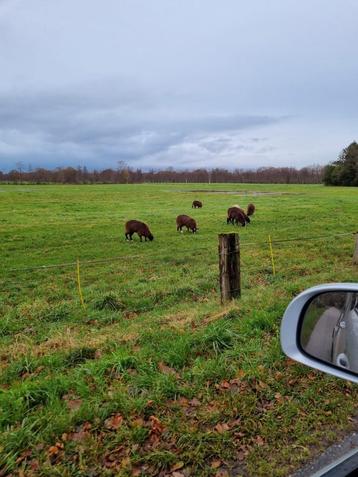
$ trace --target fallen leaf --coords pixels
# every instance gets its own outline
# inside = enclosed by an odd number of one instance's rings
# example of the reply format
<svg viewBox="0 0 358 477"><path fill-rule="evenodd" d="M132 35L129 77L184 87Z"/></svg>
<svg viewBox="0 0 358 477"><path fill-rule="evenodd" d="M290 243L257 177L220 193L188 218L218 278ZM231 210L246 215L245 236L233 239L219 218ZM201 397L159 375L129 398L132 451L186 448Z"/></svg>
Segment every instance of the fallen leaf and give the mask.
<svg viewBox="0 0 358 477"><path fill-rule="evenodd" d="M188 407L189 405L189 401L188 399L184 397L180 397L177 401L180 406L184 407Z"/></svg>
<svg viewBox="0 0 358 477"><path fill-rule="evenodd" d="M222 461L220 460L213 460L210 465L211 467L212 468L214 469L218 468L222 465Z"/></svg>
<svg viewBox="0 0 358 477"><path fill-rule="evenodd" d="M40 466L39 461L35 459L34 459L30 461L30 466L31 470L35 471L39 470Z"/></svg>
<svg viewBox="0 0 358 477"><path fill-rule="evenodd" d="M137 418L136 418L132 421L132 425L136 427L142 427L144 426L144 422L143 418L139 417Z"/></svg>
<svg viewBox="0 0 358 477"><path fill-rule="evenodd" d="M176 376L178 378L180 377L178 373L172 368L168 366L164 363L163 362L159 362L158 364L158 368L161 372L165 374L172 375Z"/></svg>
<svg viewBox="0 0 358 477"><path fill-rule="evenodd" d="M82 441L89 437L91 435L86 431L80 430L82 431L75 432L70 434L69 439L69 440L76 441Z"/></svg>
<svg viewBox="0 0 358 477"><path fill-rule="evenodd" d="M275 399L279 402L281 403L283 402L283 398L281 394L280 393L276 393L275 395Z"/></svg>
<svg viewBox="0 0 358 477"><path fill-rule="evenodd" d="M121 425L123 421L123 417L119 414L114 414L116 415L109 417L111 418L106 419L104 423L104 427L110 430L117 430Z"/></svg>
<svg viewBox="0 0 358 477"><path fill-rule="evenodd" d="M220 424L222 423L218 423L214 428L220 434L225 432L229 430L230 428L228 424L226 423Z"/></svg>
<svg viewBox="0 0 358 477"><path fill-rule="evenodd" d="M48 450L48 452L49 456L53 456L58 454L59 452L59 448L56 446L50 446Z"/></svg>
<svg viewBox="0 0 358 477"><path fill-rule="evenodd" d="M22 461L27 459L27 458L31 456L32 452L31 450L24 450L16 460L17 465L18 464L22 462Z"/></svg>
<svg viewBox="0 0 358 477"><path fill-rule="evenodd" d="M65 401L68 408L68 409L72 410L76 410L80 408L82 404L82 400L77 396L73 394L66 394L62 396L62 399Z"/></svg>
<svg viewBox="0 0 358 477"><path fill-rule="evenodd" d="M184 467L184 462L178 462L172 466L170 470L172 471L170 472L173 472L177 470L179 470Z"/></svg>
<svg viewBox="0 0 358 477"><path fill-rule="evenodd" d="M82 404L82 400L80 399L72 399L67 401L67 407L71 410L76 410L80 408Z"/></svg>
<svg viewBox="0 0 358 477"><path fill-rule="evenodd" d="M160 435L164 431L164 427L160 421L156 416L151 416L150 415L149 420L151 424L151 433L153 434Z"/></svg>
<svg viewBox="0 0 358 477"><path fill-rule="evenodd" d="M193 398L193 399L189 401L189 405L195 407L201 406L200 405L201 403L200 402L197 398Z"/></svg>

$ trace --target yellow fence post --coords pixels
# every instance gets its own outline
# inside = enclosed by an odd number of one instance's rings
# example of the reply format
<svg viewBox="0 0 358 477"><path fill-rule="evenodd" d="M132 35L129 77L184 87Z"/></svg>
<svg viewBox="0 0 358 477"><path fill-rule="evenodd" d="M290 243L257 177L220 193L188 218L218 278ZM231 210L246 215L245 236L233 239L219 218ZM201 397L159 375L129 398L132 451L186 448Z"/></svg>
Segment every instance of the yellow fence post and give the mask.
<svg viewBox="0 0 358 477"><path fill-rule="evenodd" d="M78 258L77 259L77 278L78 290L79 294L80 302L83 308L85 308L85 306L82 293L80 277L80 262Z"/></svg>
<svg viewBox="0 0 358 477"><path fill-rule="evenodd" d="M273 276L275 276L276 273L275 266L273 251L271 236L272 235L268 235L269 244L272 267Z"/></svg>

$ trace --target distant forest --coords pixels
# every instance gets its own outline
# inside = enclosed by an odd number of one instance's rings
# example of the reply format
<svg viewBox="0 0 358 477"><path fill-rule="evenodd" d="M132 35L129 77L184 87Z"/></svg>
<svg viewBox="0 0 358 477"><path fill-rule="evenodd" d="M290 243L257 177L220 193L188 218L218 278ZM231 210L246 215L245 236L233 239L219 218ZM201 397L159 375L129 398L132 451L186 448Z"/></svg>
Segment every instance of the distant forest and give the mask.
<svg viewBox="0 0 358 477"><path fill-rule="evenodd" d="M300 169L285 167L269 167L252 170L237 169L233 171L221 168L188 170L176 170L172 169L143 171L139 169L132 169L120 161L117 169L89 170L85 167L70 167L51 169L38 168L25 170L23 163L18 163L15 169L8 172L0 172L0 182L16 184L26 183L41 184L49 184L53 183L64 184L114 184L119 183L123 184L146 183L267 183L290 184L313 184L322 183L324 168L320 166L305 167Z"/></svg>

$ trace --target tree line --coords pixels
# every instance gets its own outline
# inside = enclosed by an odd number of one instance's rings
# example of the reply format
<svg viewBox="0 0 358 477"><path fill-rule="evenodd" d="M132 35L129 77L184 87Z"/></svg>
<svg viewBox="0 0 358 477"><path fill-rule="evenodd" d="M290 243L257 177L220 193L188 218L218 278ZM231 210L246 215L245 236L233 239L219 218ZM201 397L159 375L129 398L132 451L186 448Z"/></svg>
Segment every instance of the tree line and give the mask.
<svg viewBox="0 0 358 477"><path fill-rule="evenodd" d="M55 183L62 184L112 184L119 183L123 184L144 183L265 183L292 184L317 184L322 182L324 169L320 166L311 166L298 169L289 167L266 167L249 170L240 169L230 170L222 168L186 170L176 170L172 168L161 170L144 171L140 169L134 169L122 163L117 169L89 170L85 167L61 167L54 169L40 168L25 170L21 163L14 169L8 172L0 172L0 182L18 184L22 183L45 184Z"/></svg>
<svg viewBox="0 0 358 477"><path fill-rule="evenodd" d="M356 186L358 186L358 143L353 142L342 151L337 160L326 166L323 172L323 182L327 185Z"/></svg>

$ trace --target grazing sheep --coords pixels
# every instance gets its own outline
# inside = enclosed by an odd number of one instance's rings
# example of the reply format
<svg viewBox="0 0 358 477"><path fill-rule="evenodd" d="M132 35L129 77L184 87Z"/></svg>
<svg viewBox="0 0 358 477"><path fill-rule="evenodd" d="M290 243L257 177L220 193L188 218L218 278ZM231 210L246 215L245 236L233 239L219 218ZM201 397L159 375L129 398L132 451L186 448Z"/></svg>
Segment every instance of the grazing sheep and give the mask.
<svg viewBox="0 0 358 477"><path fill-rule="evenodd" d="M228 209L228 214L227 223L232 222L230 223L234 224L234 219L230 219L230 215L232 212L233 211L239 211L244 217L246 223L249 224L250 222L250 218L247 216L245 211L241 208L237 206L234 206Z"/></svg>
<svg viewBox="0 0 358 477"><path fill-rule="evenodd" d="M254 214L255 210L255 205L251 203L250 203L247 208L247 215L250 216Z"/></svg>
<svg viewBox="0 0 358 477"><path fill-rule="evenodd" d="M146 242L148 238L151 242L154 238L146 224L140 221L135 220L131 220L126 222L125 227L125 236L127 240L132 240L132 234L137 233L139 237L141 242L142 242L142 237L144 237Z"/></svg>
<svg viewBox="0 0 358 477"><path fill-rule="evenodd" d="M236 225L239 225L239 222L242 226L246 226L246 221L245 216L238 207L232 207L228 209L228 211L227 224L231 223L232 224L236 223Z"/></svg>
<svg viewBox="0 0 358 477"><path fill-rule="evenodd" d="M192 218L186 215L178 215L176 219L177 231L178 231L182 232L182 228L184 225L187 229L187 231L191 230L194 234L198 229L198 228L195 220Z"/></svg>
<svg viewBox="0 0 358 477"><path fill-rule="evenodd" d="M203 205L201 201L195 200L194 200L192 204L192 208L202 208Z"/></svg>

